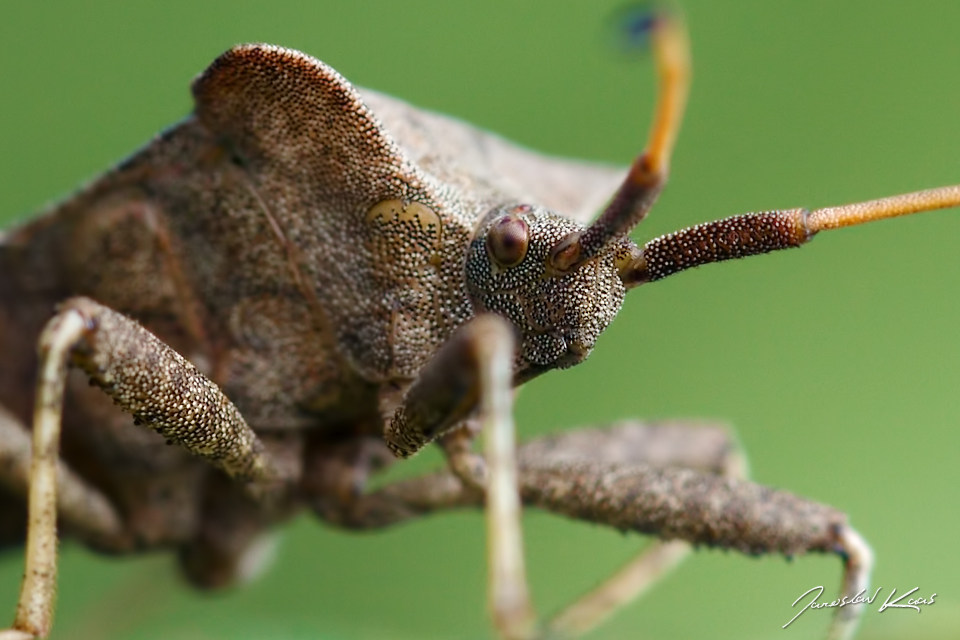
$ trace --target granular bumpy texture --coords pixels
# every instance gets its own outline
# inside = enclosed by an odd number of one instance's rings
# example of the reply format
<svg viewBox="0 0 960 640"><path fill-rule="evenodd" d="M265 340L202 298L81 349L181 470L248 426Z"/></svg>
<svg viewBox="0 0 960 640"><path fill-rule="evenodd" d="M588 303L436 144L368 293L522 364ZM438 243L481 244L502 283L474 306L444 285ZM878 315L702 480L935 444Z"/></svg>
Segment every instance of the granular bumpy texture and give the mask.
<svg viewBox="0 0 960 640"><path fill-rule="evenodd" d="M477 194L446 184L412 162L363 103L358 93L336 72L320 62L278 47L254 45L238 47L220 57L194 84L198 121L226 145L233 158L251 177L250 182L298 256L297 267L329 321L339 349L365 378L378 381L414 377L430 356L475 311L462 276L465 249L482 214L510 197L488 182ZM511 318L529 339L524 345L526 360L537 365L550 364L573 348L581 360L618 309L621 287L605 258L581 269L571 280L536 284L537 274L525 268L513 271L528 278L526 289L515 294L527 297L527 319L492 301L485 307ZM551 215L553 227L541 243L538 261L556 240L559 228L580 229L579 224ZM573 331L561 336L561 324L575 322ZM536 213L542 229L547 227L548 213ZM476 272L468 265L468 278Z"/></svg>
<svg viewBox="0 0 960 640"><path fill-rule="evenodd" d="M744 465L727 433L716 428L691 436L679 429L631 425L546 439L521 451L519 477L514 481L509 386L584 360L620 308L627 288L700 264L795 246L811 237L801 210L734 217L658 238L641 250L623 235L646 214L665 178L657 162L644 180L644 155L597 225L584 226L621 180L623 170L540 156L470 126L352 86L328 65L297 52L268 45L239 45L221 56L194 82L195 112L73 198L0 239L0 399L4 427L23 445L7 452L23 470L36 357L31 348L56 302L70 320L69 355L101 392L80 375L66 379L62 461L121 523L94 532L74 527L73 535L113 552L178 547L185 574L198 586L222 586L237 580L260 552L258 534L304 507L343 527L380 527L441 509L488 506L494 559L520 558L515 485L526 504L596 523L752 553L834 551L846 556L849 585L869 567L869 549L859 548L841 513L791 495L720 474L742 477ZM398 456L406 457L442 436L450 470L365 491L367 478ZM30 527L51 542L28 574L47 577L46 611L52 606L52 571L36 567L55 567L55 508L51 498ZM488 423L489 467L465 446ZM495 420L473 420L478 401ZM505 573L522 577L522 565L514 564ZM11 509L0 494L0 513Z"/></svg>
<svg viewBox="0 0 960 640"><path fill-rule="evenodd" d="M805 222L806 211L799 209L745 214L701 224L659 237L647 243L643 248L642 273L633 275L639 281L655 281L681 271L708 263L740 258L800 246L809 240L813 234L807 230Z"/></svg>
<svg viewBox="0 0 960 640"><path fill-rule="evenodd" d="M462 251L473 229L473 214L460 194L413 165L363 103L357 91L329 66L295 52L266 45L239 46L220 57L194 84L198 120L226 144L234 158L251 177L251 182L299 257L296 265L329 321L342 354L368 379L412 378L438 345L472 313L461 279L443 276L461 271Z"/></svg>
<svg viewBox="0 0 960 640"><path fill-rule="evenodd" d="M623 169L543 156L449 117L422 111L396 99L356 88L325 64L297 51L257 44L238 46L219 57L194 83L195 112L71 198L9 234L0 257L10 263L11 277L0 277L0 303L17 305L17 324L0 332L2 352L15 355L0 362L0 379L18 382L0 389L0 403L28 422L34 350L20 347L13 335L31 345L54 305L72 296L84 296L133 319L209 378L257 433L275 432L379 437L405 391L457 329L479 312L493 310L517 323L522 343L516 366L531 375L582 361L616 311L624 294L606 254L562 278L542 278L544 257L561 234L581 229L623 178ZM176 477L185 461L78 379L69 382L65 435L78 446L63 453L70 463L115 470L115 498L123 511L133 513L161 472ZM481 224L522 202L537 220L529 250L519 264L492 273L486 252L466 266L470 246L486 248Z"/></svg>
<svg viewBox="0 0 960 640"><path fill-rule="evenodd" d="M735 549L748 554L779 553L790 556L810 551L833 552L837 549L839 532L847 520L841 512L794 495L745 481L681 468L655 468L644 465L628 467L592 462L579 463L541 462L528 459L521 470L521 492L525 502L569 517L606 524L621 529L653 534L669 539L683 539L692 543Z"/></svg>
<svg viewBox="0 0 960 640"><path fill-rule="evenodd" d="M262 445L234 406L213 383L182 357L135 322L88 299L79 298L67 301L62 308L78 310L92 327L83 342L75 348L74 361L123 409L134 416L135 421L157 431L172 443L180 444L193 453L204 457L233 477L242 480L263 480L269 474Z"/></svg>
<svg viewBox="0 0 960 640"><path fill-rule="evenodd" d="M522 205L492 211L469 246L466 261L466 277L470 292L479 308L508 318L521 331L522 339L518 365L518 370L573 366L588 356L601 332L609 325L621 307L626 292L616 269L616 246L566 274L552 277L548 272L548 259L552 248L569 234L583 229L581 225L537 207ZM519 263L510 267L499 267L491 257L485 234L505 215L515 216L526 223L529 239L525 254Z"/></svg>

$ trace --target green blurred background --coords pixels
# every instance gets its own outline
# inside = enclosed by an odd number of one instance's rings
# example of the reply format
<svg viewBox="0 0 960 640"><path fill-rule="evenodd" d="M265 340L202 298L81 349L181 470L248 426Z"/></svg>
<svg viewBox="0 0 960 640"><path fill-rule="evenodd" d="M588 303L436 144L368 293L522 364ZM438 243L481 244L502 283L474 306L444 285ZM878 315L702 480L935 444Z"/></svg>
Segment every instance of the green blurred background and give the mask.
<svg viewBox="0 0 960 640"><path fill-rule="evenodd" d="M938 597L924 612L867 609L860 638L954 638L960 633L958 526L960 383L959 212L952 210L823 235L805 249L690 272L631 294L618 321L607 331L590 360L576 369L539 378L521 395L517 412L523 437L629 416L721 418L735 425L758 480L844 509L877 551L874 585ZM188 82L219 53L238 41L266 41L301 49L330 63L351 80L450 113L547 152L627 164L642 145L652 108L653 74L649 60L624 57L610 46L606 23L618 0L587 2L152 3L5 3L0 12L0 203L3 223L28 214L105 169L189 111ZM708 219L751 210L836 204L960 181L960 6L956 3L683 1L692 36L695 76L688 115L674 160L672 182L652 216L635 235L640 240ZM260 582L225 594L201 595L180 586L171 558L103 559L64 544L55 638L489 638L485 609L484 527L479 513L438 517L376 535L343 534L304 517L285 530L277 564ZM839 586L840 563L832 557L754 559L717 551L701 551L645 598L589 637L594 638L813 638L821 636L830 614L811 610L785 631L794 599L814 585ZM643 539L534 512L524 522L535 603L551 613L642 547ZM12 615L22 563L20 554L0 556L0 610ZM423 470L440 462L429 453L409 464Z"/></svg>

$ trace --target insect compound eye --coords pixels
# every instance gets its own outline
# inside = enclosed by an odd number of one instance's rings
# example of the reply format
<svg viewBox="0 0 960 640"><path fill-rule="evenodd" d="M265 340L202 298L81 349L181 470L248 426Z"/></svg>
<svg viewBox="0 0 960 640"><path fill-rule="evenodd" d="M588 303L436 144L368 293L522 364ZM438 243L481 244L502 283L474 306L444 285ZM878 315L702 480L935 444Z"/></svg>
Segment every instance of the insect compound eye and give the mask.
<svg viewBox="0 0 960 640"><path fill-rule="evenodd" d="M498 219L490 228L487 234L487 250L492 259L499 265L503 267L512 267L522 262L528 250L529 238L529 231L527 223L517 215L509 214Z"/></svg>

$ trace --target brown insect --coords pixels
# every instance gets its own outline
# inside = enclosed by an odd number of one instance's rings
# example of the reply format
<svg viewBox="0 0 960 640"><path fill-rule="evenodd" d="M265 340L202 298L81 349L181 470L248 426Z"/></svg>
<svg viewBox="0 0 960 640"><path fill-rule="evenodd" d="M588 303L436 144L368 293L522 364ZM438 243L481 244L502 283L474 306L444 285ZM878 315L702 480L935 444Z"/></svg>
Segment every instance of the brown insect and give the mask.
<svg viewBox="0 0 960 640"><path fill-rule="evenodd" d="M628 174L537 156L474 129L371 92L359 93L330 68L295 52L262 46L239 47L221 56L195 84L196 113L79 195L4 237L0 250L0 444L4 543L18 542L25 489L30 486L26 579L11 637L45 636L51 623L57 514L64 534L109 552L177 547L187 576L200 586L225 586L240 577L262 531L305 508L342 527L377 528L443 509L486 506L490 525L491 603L496 626L504 637L532 637L545 630L573 635L592 627L685 555L690 541L754 553L835 552L845 559L843 593L854 594L868 581L870 550L836 510L747 482L729 436L720 428L630 423L533 441L514 455L510 389L548 370L580 363L616 313L627 290L701 264L798 246L821 230L960 203L960 186L843 207L750 214L695 227L636 246L625 235L644 217L663 186L686 95L686 37L677 25L662 19L654 32L662 88L651 140ZM663 539L598 588L541 626L528 601L518 526L519 498L529 505L619 528L659 534ZM449 470L364 492L368 475L436 440L449 458ZM849 637L860 610L840 609L830 633ZM595 223L586 222L619 183L616 195ZM486 429L484 456L472 452L472 440ZM32 467L27 425L33 423Z"/></svg>

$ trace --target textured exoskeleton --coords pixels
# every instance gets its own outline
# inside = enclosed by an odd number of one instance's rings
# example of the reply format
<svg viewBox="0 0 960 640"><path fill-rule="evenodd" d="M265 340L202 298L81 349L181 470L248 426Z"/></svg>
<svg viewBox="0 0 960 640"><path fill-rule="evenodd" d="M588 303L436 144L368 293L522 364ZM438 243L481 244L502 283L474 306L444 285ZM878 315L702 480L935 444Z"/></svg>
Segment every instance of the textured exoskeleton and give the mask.
<svg viewBox="0 0 960 640"><path fill-rule="evenodd" d="M684 556L690 543L721 546L751 553L837 552L845 562L844 594L853 595L867 584L871 552L839 511L746 481L744 465L727 432L716 425L626 423L535 441L514 452L509 390L543 372L576 364L586 358L631 288L700 264L802 245L820 230L959 203L958 187L818 211L791 210L734 217L635 245L626 235L647 213L663 185L686 91L686 41L678 25L656 20L663 97L649 148L628 170L540 156L451 118L429 113L373 91L357 90L328 66L297 52L265 45L238 46L220 57L194 82L195 112L70 200L2 236L0 267L0 545L27 542L27 576L14 628L0 638L44 637L49 630L55 569L53 522L58 514L62 533L111 553L174 547L190 580L210 588L242 578L261 532L307 507L332 524L371 529L449 508L488 506L491 540L491 598L495 625L506 638L585 632ZM534 619L527 595L517 518L519 501L553 512L664 538L612 578L543 626ZM365 491L368 475L437 439L449 459L449 470ZM849 637L860 611L840 609L830 633ZM471 450L478 431L486 429L484 456ZM613 194L614 198L594 224L589 221Z"/></svg>

